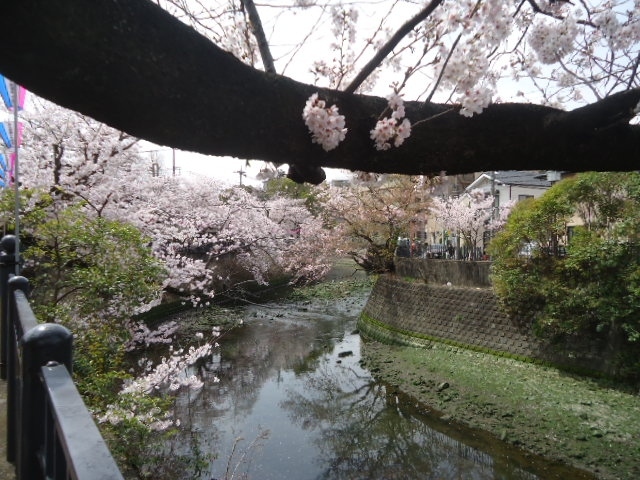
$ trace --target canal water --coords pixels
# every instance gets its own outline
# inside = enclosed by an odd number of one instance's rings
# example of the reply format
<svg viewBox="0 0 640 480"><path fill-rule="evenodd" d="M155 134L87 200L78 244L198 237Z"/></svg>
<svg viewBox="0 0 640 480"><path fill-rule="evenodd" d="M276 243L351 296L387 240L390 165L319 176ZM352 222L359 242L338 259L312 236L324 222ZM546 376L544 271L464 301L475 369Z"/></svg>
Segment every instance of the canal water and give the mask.
<svg viewBox="0 0 640 480"><path fill-rule="evenodd" d="M244 324L225 335L215 356L205 367L205 387L195 395L181 397L179 405L182 426L195 432L200 452L212 458L202 478L211 479L301 480L326 479L519 479L578 478L572 470L547 464L489 436L459 427L427 413L425 408L376 380L360 364L361 339L355 330L357 318L366 300L366 294L339 301L246 308Z"/></svg>

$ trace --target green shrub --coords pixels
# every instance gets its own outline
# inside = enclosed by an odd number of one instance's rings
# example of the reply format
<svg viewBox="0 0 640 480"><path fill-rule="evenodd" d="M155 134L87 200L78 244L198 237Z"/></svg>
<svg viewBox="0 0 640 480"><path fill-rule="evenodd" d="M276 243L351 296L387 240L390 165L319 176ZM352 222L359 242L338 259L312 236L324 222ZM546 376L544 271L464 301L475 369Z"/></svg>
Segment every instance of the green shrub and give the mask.
<svg viewBox="0 0 640 480"><path fill-rule="evenodd" d="M585 335L606 340L613 349L639 349L640 332L640 175L636 173L597 173L589 172L558 183L542 197L517 204L503 231L491 242L490 251L493 257L492 280L496 292L510 313L530 319L539 333L546 336ZM566 246L566 256L559 246L565 241L566 225L575 215L581 219L581 224L575 227L574 234ZM523 245L534 245L533 251L523 253ZM625 362L624 368L629 367L627 354Z"/></svg>

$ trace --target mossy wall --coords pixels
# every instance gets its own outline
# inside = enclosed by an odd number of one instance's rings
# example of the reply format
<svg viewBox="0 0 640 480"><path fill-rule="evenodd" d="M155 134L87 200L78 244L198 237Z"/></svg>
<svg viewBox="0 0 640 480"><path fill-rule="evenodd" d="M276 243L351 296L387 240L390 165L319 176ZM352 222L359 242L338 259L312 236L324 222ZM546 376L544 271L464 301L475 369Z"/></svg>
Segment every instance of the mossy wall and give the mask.
<svg viewBox="0 0 640 480"><path fill-rule="evenodd" d="M610 366L612 362L607 357L607 347L604 341L589 340L581 337L569 337L554 342L536 337L530 320L510 317L501 307L491 288L469 287L442 284L426 283L422 280L406 280L397 275L381 275L375 285L359 321L359 328L362 334L388 343L425 344L436 341L488 352L551 364L583 373L615 375ZM460 263L440 261L440 265Z"/></svg>

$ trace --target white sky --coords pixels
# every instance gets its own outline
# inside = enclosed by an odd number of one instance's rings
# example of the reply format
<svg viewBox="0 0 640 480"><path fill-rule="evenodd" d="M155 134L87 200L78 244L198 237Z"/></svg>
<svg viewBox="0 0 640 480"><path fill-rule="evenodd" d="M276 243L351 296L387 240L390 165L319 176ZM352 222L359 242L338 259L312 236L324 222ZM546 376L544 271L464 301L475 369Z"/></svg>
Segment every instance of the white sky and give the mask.
<svg viewBox="0 0 640 480"><path fill-rule="evenodd" d="M243 184L260 187L263 182L255 177L266 164L264 161L253 160L247 165L247 161L230 157L220 157L208 156L196 153L176 150L175 155L176 174L184 177L197 176L206 176L230 185L238 185L240 177L239 171L241 170L245 173L242 179ZM158 148L158 156L164 175L171 175L173 170L173 151L169 148ZM349 177L350 172L342 170L330 169L325 169L328 180ZM289 167L285 164L279 167L286 173Z"/></svg>

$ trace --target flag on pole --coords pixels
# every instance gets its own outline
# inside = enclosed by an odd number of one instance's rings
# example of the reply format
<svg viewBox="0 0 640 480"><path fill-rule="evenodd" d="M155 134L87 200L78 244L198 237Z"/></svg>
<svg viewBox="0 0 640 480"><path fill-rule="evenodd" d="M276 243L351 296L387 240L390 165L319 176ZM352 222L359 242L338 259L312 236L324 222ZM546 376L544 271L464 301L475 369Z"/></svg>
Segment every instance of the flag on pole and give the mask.
<svg viewBox="0 0 640 480"><path fill-rule="evenodd" d="M8 170L7 159L4 154L0 154L0 188L4 188L9 185L8 178L11 176Z"/></svg>
<svg viewBox="0 0 640 480"><path fill-rule="evenodd" d="M7 109L12 110L14 102L12 98L12 89L11 87L13 83L7 78L0 74L0 95ZM26 97L26 90L23 86L18 86L18 97L17 102L19 110L23 109Z"/></svg>
<svg viewBox="0 0 640 480"><path fill-rule="evenodd" d="M0 122L0 138L3 142L7 148L13 148L16 141L19 148L22 142L24 126L23 126L22 122L18 122L18 127L17 138L14 134L13 122Z"/></svg>
<svg viewBox="0 0 640 480"><path fill-rule="evenodd" d="M8 122L0 122L0 137L7 148L13 148L13 144L12 139L11 130L10 126Z"/></svg>
<svg viewBox="0 0 640 480"><path fill-rule="evenodd" d="M0 95L2 98L7 109L11 109L13 107L13 103L11 97L9 85L9 81L5 76L0 75Z"/></svg>
<svg viewBox="0 0 640 480"><path fill-rule="evenodd" d="M7 183L7 177L8 173L7 171L8 169L5 157L5 155L0 153L0 188L2 188L6 187Z"/></svg>

